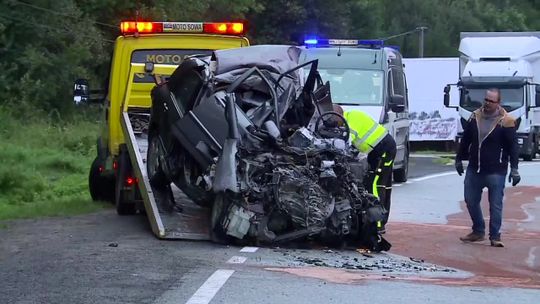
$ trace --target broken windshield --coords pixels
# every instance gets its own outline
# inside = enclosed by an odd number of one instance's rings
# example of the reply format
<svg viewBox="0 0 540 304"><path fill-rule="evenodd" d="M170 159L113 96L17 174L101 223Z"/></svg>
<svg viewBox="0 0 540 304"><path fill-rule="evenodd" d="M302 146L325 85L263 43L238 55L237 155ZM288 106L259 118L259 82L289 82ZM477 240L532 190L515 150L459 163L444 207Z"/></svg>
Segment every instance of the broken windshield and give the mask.
<svg viewBox="0 0 540 304"><path fill-rule="evenodd" d="M353 69L327 69L319 68L319 72L323 82L330 81L332 97L334 103L342 104L365 105L378 105L382 104L383 98L383 75L382 71Z"/></svg>

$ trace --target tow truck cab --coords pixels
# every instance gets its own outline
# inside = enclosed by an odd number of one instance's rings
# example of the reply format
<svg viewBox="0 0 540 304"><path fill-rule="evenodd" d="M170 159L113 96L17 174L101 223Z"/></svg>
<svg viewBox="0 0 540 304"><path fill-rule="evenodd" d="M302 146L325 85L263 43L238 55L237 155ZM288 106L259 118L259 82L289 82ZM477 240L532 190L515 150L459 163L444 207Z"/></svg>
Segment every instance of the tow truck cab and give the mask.
<svg viewBox="0 0 540 304"><path fill-rule="evenodd" d="M318 59L318 67L322 80L330 82L332 98L333 102L342 105L345 111L353 109L361 110L368 114L376 121L384 125L396 141L397 147L394 169L394 181L399 182L407 181L409 150L409 124L407 88L401 54L394 48L384 46L382 41L376 40L307 39L304 42L305 46L302 56L302 62Z"/></svg>
<svg viewBox="0 0 540 304"><path fill-rule="evenodd" d="M121 34L115 41L111 64L107 93L104 101L105 119L97 143L97 155L91 167L89 177L89 187L91 195L94 200L110 201L115 203L119 214L132 214L141 208L138 181L134 176L121 123L122 110L127 108L130 115L137 116L135 121L141 120L135 132L146 132L151 105L150 91L155 85L154 78L144 74L137 74L131 82L129 74L132 63L178 66L187 56L198 55L208 55L214 50L249 46L249 41L244 35L244 25L240 23L167 22L139 22L128 21L120 23ZM73 95L76 100L80 90L75 90ZM127 95L130 100L125 100Z"/></svg>

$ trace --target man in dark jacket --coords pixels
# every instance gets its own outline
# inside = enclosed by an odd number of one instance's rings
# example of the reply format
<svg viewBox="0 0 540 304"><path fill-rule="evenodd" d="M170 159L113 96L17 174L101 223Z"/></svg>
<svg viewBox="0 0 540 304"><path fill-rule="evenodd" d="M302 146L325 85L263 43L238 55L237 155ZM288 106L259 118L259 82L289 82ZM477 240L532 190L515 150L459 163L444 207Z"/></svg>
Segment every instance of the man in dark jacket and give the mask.
<svg viewBox="0 0 540 304"><path fill-rule="evenodd" d="M472 222L472 232L466 236L459 238L464 242L475 242L485 240L485 225L480 204L483 188L487 186L490 209L489 236L492 247L504 247L500 235L505 179L510 161L511 172L509 176L509 181L514 186L519 183L518 162L519 148L517 142L515 120L500 105L501 101L499 89L488 89L486 93L483 107L474 111L464 129L463 138L454 164L459 175L464 173L462 162L468 155L469 163L466 172L464 184L464 197Z"/></svg>

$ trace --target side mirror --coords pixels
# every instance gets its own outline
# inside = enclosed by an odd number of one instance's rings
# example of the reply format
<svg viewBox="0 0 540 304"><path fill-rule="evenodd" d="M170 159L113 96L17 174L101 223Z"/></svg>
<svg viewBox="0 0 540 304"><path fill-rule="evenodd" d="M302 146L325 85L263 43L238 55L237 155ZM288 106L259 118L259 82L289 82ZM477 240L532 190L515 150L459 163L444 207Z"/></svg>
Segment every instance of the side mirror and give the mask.
<svg viewBox="0 0 540 304"><path fill-rule="evenodd" d="M400 95L392 95L390 98L390 108L393 112L398 113L400 113L404 111L405 109L405 100L404 96Z"/></svg>
<svg viewBox="0 0 540 304"><path fill-rule="evenodd" d="M90 90L89 83L87 79L78 79L74 82L73 95L73 99L74 103L78 105L79 104L88 102L90 97Z"/></svg>
<svg viewBox="0 0 540 304"><path fill-rule="evenodd" d="M536 84L535 87L535 107L540 107L540 84Z"/></svg>
<svg viewBox="0 0 540 304"><path fill-rule="evenodd" d="M450 107L450 94L449 96L450 89L450 85L446 85L444 89L444 104L446 108Z"/></svg>

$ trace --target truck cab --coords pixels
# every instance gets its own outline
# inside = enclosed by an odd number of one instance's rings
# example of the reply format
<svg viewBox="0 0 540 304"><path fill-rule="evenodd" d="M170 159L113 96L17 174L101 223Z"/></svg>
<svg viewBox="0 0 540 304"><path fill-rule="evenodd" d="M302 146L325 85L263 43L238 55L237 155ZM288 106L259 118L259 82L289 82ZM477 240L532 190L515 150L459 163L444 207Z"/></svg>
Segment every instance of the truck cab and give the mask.
<svg viewBox="0 0 540 304"><path fill-rule="evenodd" d="M368 114L376 121L384 125L397 142L397 152L394 164L394 181L403 182L407 181L409 150L409 124L407 87L401 53L393 48L384 46L382 41L374 40L310 39L306 39L302 59L304 63L318 58L318 67L321 78L325 82L329 80L333 102L342 106L345 111L355 109L360 110Z"/></svg>
<svg viewBox="0 0 540 304"><path fill-rule="evenodd" d="M540 110L536 107L540 106L540 50L540 32L532 33L521 33L517 32L509 33L481 33L461 33L459 68L459 76L458 88L460 93L458 110L462 127L465 127L472 112L482 106L486 90L492 88L498 88L501 93L501 105L517 122L518 143L520 147L520 155L524 160L531 161L540 150ZM449 107L449 101L445 101L445 105ZM458 134L458 143L462 135Z"/></svg>
<svg viewBox="0 0 540 304"><path fill-rule="evenodd" d="M213 50L234 48L248 46L250 41L244 36L244 24L227 22L222 23L190 22L145 22L125 21L120 24L121 34L115 41L106 96L104 100L105 117L97 143L97 155L90 169L89 180L90 193L94 200L102 200L114 202L119 214L134 214L137 210L136 203L140 201L140 195L126 143L126 137L121 124L123 112L127 112L132 119L134 132L138 134L147 132L151 106L150 92L157 80L148 73L139 73L131 78L130 71L133 64L148 64L150 68L154 65L169 66L172 72L186 57L197 55L209 55ZM88 85L88 81L79 79L76 83L74 94L74 100L85 99L81 94L80 83ZM87 86L83 92L89 91Z"/></svg>

